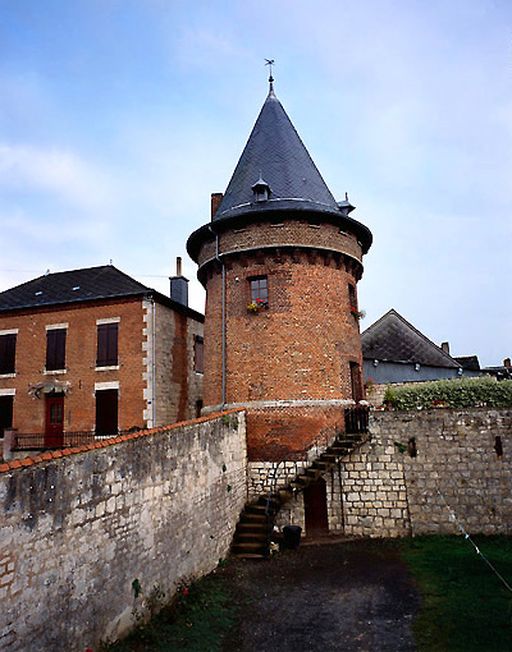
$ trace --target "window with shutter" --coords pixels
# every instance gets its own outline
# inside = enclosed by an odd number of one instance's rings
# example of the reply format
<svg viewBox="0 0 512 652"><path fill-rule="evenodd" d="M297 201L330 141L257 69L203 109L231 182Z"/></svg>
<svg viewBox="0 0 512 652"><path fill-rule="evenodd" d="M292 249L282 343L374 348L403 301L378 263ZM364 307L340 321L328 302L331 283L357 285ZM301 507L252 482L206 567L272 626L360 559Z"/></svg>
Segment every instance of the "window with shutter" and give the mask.
<svg viewBox="0 0 512 652"><path fill-rule="evenodd" d="M109 323L105 324L101 324L97 326L97 355L96 366L98 367L109 366L114 366L118 364L118 323Z"/></svg>
<svg viewBox="0 0 512 652"><path fill-rule="evenodd" d="M15 363L16 341L16 334L11 333L9 334L0 335L0 374L10 374L15 373Z"/></svg>
<svg viewBox="0 0 512 652"><path fill-rule="evenodd" d="M65 370L66 339L66 329L60 329L47 330L46 366L46 371Z"/></svg>

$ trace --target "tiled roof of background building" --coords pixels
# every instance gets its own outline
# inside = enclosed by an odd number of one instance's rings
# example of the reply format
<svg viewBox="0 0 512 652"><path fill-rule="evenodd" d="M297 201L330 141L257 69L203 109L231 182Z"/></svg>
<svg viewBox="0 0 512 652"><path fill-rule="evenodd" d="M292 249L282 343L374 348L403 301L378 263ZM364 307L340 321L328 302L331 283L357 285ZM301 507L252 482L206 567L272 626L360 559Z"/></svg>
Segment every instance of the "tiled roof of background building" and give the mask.
<svg viewBox="0 0 512 652"><path fill-rule="evenodd" d="M416 363L429 366L451 368L456 368L460 366L453 358L425 336L393 309L392 309L378 320L362 333L361 338L364 359L404 363Z"/></svg>

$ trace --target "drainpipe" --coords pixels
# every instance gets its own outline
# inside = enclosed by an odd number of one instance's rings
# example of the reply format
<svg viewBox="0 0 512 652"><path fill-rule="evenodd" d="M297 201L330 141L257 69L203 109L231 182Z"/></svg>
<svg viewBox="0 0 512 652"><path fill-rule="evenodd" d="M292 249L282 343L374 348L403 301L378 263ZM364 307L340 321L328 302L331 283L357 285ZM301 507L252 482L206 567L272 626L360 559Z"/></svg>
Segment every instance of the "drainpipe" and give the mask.
<svg viewBox="0 0 512 652"><path fill-rule="evenodd" d="M156 303L153 296L151 300L152 306L152 411L151 409L152 417L152 428L156 427L156 357Z"/></svg>
<svg viewBox="0 0 512 652"><path fill-rule="evenodd" d="M215 259L221 267L221 362L222 366L221 377L221 399L222 407L224 407L226 403L226 273L225 266L220 256L219 247L219 234L212 229L211 225L208 225L209 230L215 235Z"/></svg>

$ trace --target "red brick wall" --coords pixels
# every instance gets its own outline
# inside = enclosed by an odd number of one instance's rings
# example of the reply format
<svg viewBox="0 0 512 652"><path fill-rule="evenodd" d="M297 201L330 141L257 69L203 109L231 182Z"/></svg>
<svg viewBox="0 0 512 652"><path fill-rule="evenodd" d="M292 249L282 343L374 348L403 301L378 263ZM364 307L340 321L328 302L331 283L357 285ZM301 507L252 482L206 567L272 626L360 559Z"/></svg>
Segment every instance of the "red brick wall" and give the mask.
<svg viewBox="0 0 512 652"><path fill-rule="evenodd" d="M16 348L16 374L14 378L0 378L0 389L15 388L13 426L23 432L40 432L44 429L45 413L45 400L31 397L28 392L30 386L54 378L71 383L70 390L64 400L64 428L68 431L92 430L95 422L95 400L94 387L97 382L119 381L119 427L123 429L144 425L142 417L145 408L142 353L143 309L140 299L121 303L82 305L55 310L48 309L30 314L0 315L0 330L18 328ZM97 339L96 319L120 317L118 342L119 370L95 371ZM66 342L66 374L44 374L46 351L46 326L54 323L68 323Z"/></svg>
<svg viewBox="0 0 512 652"><path fill-rule="evenodd" d="M255 252L226 258L226 331L227 369L226 404L283 400L342 400L351 398L350 360L362 365L359 322L350 312L348 285L357 283L352 262L342 257L332 257L328 251L297 250L289 253ZM318 437L333 432L343 421L342 408L295 407L291 412L262 411L248 406L248 450L250 459L292 459L312 445ZM205 332L205 405L221 404L221 275L218 269L208 275ZM262 275L268 276L269 308L255 314L248 312L247 306L251 299L248 278Z"/></svg>
<svg viewBox="0 0 512 652"><path fill-rule="evenodd" d="M349 360L361 363L361 350L358 320L351 314L348 297L348 282L355 283L353 276L342 268L337 268L334 264L326 266L321 261L311 262L304 256L299 256L299 263L287 258L266 257L260 265L254 261L244 264L235 260L226 271L227 357L227 403L260 400L292 399L345 399L351 397ZM205 405L215 405L221 401L221 274L216 274L208 282L208 295L205 330L205 372L207 379L205 389ZM250 301L248 277L267 274L269 289L269 308L256 314L248 312L247 306Z"/></svg>
<svg viewBox="0 0 512 652"><path fill-rule="evenodd" d="M304 459L304 452L313 445L326 446L343 427L343 409L338 407L287 406L281 407L257 409L251 408L247 413L248 443L248 456L251 461L266 461L299 460Z"/></svg>

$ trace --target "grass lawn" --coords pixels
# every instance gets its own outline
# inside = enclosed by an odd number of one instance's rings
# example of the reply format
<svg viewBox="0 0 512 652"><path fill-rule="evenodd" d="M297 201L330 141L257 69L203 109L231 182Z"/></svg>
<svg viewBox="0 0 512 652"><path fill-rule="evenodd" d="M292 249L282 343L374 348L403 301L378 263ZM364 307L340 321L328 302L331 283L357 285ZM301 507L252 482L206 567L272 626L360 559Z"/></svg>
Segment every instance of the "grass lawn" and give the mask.
<svg viewBox="0 0 512 652"><path fill-rule="evenodd" d="M127 638L113 645L102 648L106 652L179 652L183 650L190 652L220 652L225 638L231 630L236 621L237 607L233 600L225 578L219 576L214 572L186 588L172 605L164 608L148 624L137 629Z"/></svg>
<svg viewBox="0 0 512 652"><path fill-rule="evenodd" d="M461 536L457 537L431 536L405 540L400 545L402 554L418 584L422 599L422 606L414 624L415 639L419 650L498 652L512 651L512 593L508 591L475 550L473 546ZM512 585L512 537L473 537L479 548L508 583Z"/></svg>

